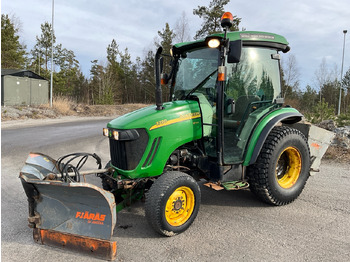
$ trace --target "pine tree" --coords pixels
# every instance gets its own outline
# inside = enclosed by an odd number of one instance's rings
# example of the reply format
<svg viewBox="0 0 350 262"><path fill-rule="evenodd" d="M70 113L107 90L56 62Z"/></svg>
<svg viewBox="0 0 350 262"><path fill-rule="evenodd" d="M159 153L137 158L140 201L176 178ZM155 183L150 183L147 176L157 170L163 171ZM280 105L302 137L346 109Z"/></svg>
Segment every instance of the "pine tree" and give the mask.
<svg viewBox="0 0 350 262"><path fill-rule="evenodd" d="M350 67L345 74L342 80L342 86L343 90L346 90L346 92L342 101L343 106L344 110L344 112L348 114L350 119Z"/></svg>
<svg viewBox="0 0 350 262"><path fill-rule="evenodd" d="M125 48L124 53L119 53L121 60L120 64L121 68L121 84L123 87L123 103L129 103L131 102L131 98L134 96L134 92L133 87L131 83L132 83L133 76L132 67L131 57L128 51L128 48Z"/></svg>
<svg viewBox="0 0 350 262"><path fill-rule="evenodd" d="M342 88L347 90L347 93L350 93L350 67L345 74L342 79Z"/></svg>
<svg viewBox="0 0 350 262"><path fill-rule="evenodd" d="M8 15L2 14L1 17L1 68L21 69L25 67L27 59L25 49L27 47L19 42L19 37L18 33L19 29L15 27L14 23L11 20Z"/></svg>
<svg viewBox="0 0 350 262"><path fill-rule="evenodd" d="M112 98L108 98L109 103L123 103L124 97L123 92L123 88L121 82L121 78L123 74L120 64L118 61L118 56L120 56L119 46L114 38L111 42L107 47L107 59L108 63L107 65L105 74L103 78L105 83L104 87L108 89L108 96L112 96ZM102 94L106 96L106 93ZM107 85L108 82L108 87Z"/></svg>
<svg viewBox="0 0 350 262"><path fill-rule="evenodd" d="M79 66L79 62L76 58L74 52L63 47L61 43L53 46L53 59L54 65L51 66L51 60L52 44L56 43L56 38L53 34L53 43L52 42L52 36L53 32L51 23L46 22L41 25L41 35L36 37L36 43L31 52L32 55L30 68L35 72L48 79L50 79L50 69L54 66L53 79L53 89L54 95L64 96L68 96L74 100L79 100L80 97L79 92L83 91L81 86L87 81L82 76Z"/></svg>
<svg viewBox="0 0 350 262"><path fill-rule="evenodd" d="M175 36L175 35L174 31L170 29L170 27L168 23L167 24L166 22L165 27L162 31L158 31L158 36L159 36L161 40L160 45L161 46L163 47L163 53L168 54L170 53L170 49L172 48L172 43Z"/></svg>
<svg viewBox="0 0 350 262"><path fill-rule="evenodd" d="M154 63L154 59L155 55L153 51L149 50L146 55L142 62L141 82L141 86L143 90L143 94L144 98L143 99L144 103L154 102L155 96L155 87L156 83L155 82Z"/></svg>
<svg viewBox="0 0 350 262"><path fill-rule="evenodd" d="M231 0L213 0L209 3L209 7L203 6L198 6L198 8L193 10L193 14L198 16L204 20L202 24L202 28L196 32L195 39L199 39L208 35L215 33L221 32L222 30L220 22L221 17L224 12L224 6L228 4ZM238 27L241 19L234 15L234 21L233 25L230 29L230 31L238 31Z"/></svg>
<svg viewBox="0 0 350 262"><path fill-rule="evenodd" d="M174 31L170 29L170 27L168 23L167 24L166 22L165 27L162 31L158 31L158 35L160 38L160 43L156 43L156 45L161 46L162 46L163 50L163 54L170 54L170 49L172 48L173 44L173 40L175 36L175 35ZM169 74L171 69L170 68L170 57L163 57L164 59L163 68L163 72L167 73Z"/></svg>
<svg viewBox="0 0 350 262"><path fill-rule="evenodd" d="M39 63L41 68L41 64L44 63L45 67L44 68L46 73L49 70L48 65L50 60L52 47L52 32L53 34L52 26L50 23L46 22L43 24L41 24L41 33L40 37L36 36L36 43L34 47L31 51L32 57L33 57L33 61L32 65L36 63ZM54 34L53 36L53 44L55 44L56 40L56 38ZM55 52L55 47L54 50ZM40 64L39 62L40 59Z"/></svg>

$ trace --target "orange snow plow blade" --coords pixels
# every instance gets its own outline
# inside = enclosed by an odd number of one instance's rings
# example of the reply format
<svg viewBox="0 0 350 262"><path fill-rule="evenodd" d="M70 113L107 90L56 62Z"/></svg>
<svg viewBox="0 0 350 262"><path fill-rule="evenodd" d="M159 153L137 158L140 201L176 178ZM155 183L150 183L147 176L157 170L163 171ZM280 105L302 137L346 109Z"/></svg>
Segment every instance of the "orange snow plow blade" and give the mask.
<svg viewBox="0 0 350 262"><path fill-rule="evenodd" d="M109 260L115 260L117 253L117 245L116 241L112 241L96 239L64 233L59 232L51 230L44 230L35 228L33 231L33 236L34 240L40 244L64 248L72 251L85 253Z"/></svg>

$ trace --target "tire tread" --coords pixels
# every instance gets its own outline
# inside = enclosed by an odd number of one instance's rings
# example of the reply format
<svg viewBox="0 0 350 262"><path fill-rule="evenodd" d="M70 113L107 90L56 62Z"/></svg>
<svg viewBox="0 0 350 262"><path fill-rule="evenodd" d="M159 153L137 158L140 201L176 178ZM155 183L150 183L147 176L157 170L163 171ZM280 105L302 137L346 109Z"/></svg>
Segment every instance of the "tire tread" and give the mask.
<svg viewBox="0 0 350 262"><path fill-rule="evenodd" d="M186 179L190 180L197 188L199 195L196 199L196 204L194 205L199 205L200 201L200 189L196 181L190 176L184 173L177 171L172 171L163 174L157 179L151 187L146 196L145 210L145 214L149 224L152 226L155 231L162 235L169 236L173 236L187 229L193 221L196 216L198 212L198 208L194 210L192 216L194 216L192 222L190 222L188 226L184 227L184 229L179 232L170 231L165 229L160 218L161 217L162 207L161 203L162 201L162 195L166 192L168 188L173 186L179 184L181 180Z"/></svg>
<svg viewBox="0 0 350 262"><path fill-rule="evenodd" d="M254 164L248 168L248 177L251 191L256 195L264 202L274 205L279 206L288 204L292 202L299 196L305 185L307 180L301 185L301 189L297 195L294 198L287 201L276 198L268 179L269 178L268 169L272 158L273 152L276 147L281 140L286 137L290 135L296 135L302 137L307 146L307 140L303 134L299 130L285 126L274 127L268 136L262 148L259 156L255 164ZM309 156L310 154L309 147L307 147Z"/></svg>

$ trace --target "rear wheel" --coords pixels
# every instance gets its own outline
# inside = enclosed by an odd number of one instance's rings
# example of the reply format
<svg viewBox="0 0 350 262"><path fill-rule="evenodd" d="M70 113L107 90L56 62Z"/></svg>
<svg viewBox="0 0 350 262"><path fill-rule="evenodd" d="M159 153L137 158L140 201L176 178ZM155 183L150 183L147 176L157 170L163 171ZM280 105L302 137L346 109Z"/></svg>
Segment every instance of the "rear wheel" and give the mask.
<svg viewBox="0 0 350 262"><path fill-rule="evenodd" d="M293 201L299 196L303 189L309 176L310 158L309 148L305 136L298 130L288 127L275 127L268 136L264 144L256 163L248 168L248 177L251 191L255 194L262 200L267 203L275 205L284 205Z"/></svg>
<svg viewBox="0 0 350 262"><path fill-rule="evenodd" d="M162 235L171 236L175 235L184 231L192 224L197 215L199 208L201 196L200 195L200 189L196 181L190 176L184 173L175 171L176 172L166 172L157 179L151 187L146 197L145 213L148 221L155 230Z"/></svg>

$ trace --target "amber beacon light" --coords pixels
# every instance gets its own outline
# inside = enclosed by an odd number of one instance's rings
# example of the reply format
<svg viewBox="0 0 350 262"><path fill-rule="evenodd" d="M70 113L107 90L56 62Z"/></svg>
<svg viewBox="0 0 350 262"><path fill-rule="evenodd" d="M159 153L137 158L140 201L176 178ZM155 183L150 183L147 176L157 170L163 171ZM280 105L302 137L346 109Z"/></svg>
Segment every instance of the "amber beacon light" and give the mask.
<svg viewBox="0 0 350 262"><path fill-rule="evenodd" d="M226 12L222 15L221 20L221 26L224 27L231 27L233 24L233 16L230 12Z"/></svg>

